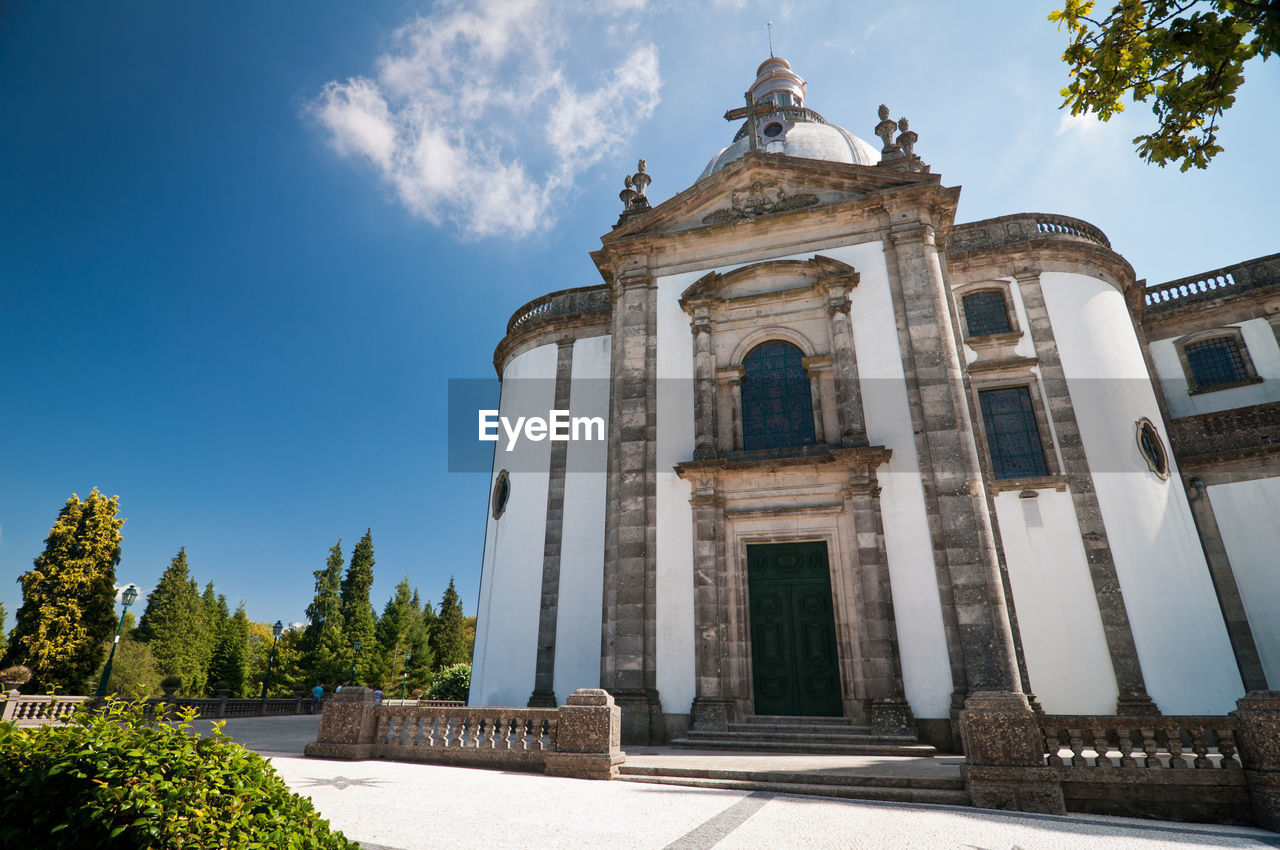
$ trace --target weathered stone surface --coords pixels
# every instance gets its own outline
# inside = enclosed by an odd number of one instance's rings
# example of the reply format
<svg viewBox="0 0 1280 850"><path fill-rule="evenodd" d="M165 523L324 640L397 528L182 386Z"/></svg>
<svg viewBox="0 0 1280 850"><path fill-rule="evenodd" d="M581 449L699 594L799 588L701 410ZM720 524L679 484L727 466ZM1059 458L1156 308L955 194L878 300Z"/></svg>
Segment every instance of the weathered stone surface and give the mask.
<svg viewBox="0 0 1280 850"><path fill-rule="evenodd" d="M1249 786L1253 814L1256 824L1280 832L1280 691L1254 691L1237 701L1236 717L1239 724L1239 737L1241 756Z"/></svg>
<svg viewBox="0 0 1280 850"><path fill-rule="evenodd" d="M305 755L312 757L357 760L370 758L373 750L376 702L373 690L360 687L350 687L342 690L325 701L320 728L316 740L305 747Z"/></svg>

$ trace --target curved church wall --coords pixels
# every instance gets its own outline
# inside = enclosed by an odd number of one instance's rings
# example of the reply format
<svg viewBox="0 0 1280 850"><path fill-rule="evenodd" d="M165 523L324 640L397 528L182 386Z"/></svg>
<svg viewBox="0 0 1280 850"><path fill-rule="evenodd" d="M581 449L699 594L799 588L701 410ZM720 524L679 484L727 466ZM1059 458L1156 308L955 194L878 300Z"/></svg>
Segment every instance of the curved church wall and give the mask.
<svg viewBox="0 0 1280 850"><path fill-rule="evenodd" d="M560 701L577 689L599 687L601 638L607 471L607 440L584 440L568 442L564 488L554 680L554 692ZM573 417L602 417L608 424L610 395L609 390L611 335L575 340L573 350L570 405Z"/></svg>
<svg viewBox="0 0 1280 850"><path fill-rule="evenodd" d="M1148 692L1165 714L1206 714L1230 712L1243 690L1191 513L1174 467L1167 482L1151 472L1138 450L1135 438L1136 423L1143 416L1158 424L1162 417L1123 295L1109 283L1080 273L1044 272L1040 281L1121 587Z"/></svg>
<svg viewBox="0 0 1280 850"><path fill-rule="evenodd" d="M475 705L526 706L534 685L551 445L549 441L519 440L508 453L501 442L495 444L495 458L489 493L501 469L510 469L510 498L500 518L495 520L489 505L478 609L478 625L469 702ZM550 343L512 357L504 367L500 416L515 416L514 411L549 410L553 408L558 346Z"/></svg>

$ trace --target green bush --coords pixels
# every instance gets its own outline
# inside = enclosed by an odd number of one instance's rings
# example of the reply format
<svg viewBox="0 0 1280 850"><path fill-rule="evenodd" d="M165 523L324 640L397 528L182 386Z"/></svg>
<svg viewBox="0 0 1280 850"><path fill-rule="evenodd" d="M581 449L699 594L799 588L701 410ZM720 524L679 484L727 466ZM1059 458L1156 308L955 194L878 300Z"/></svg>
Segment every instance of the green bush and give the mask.
<svg viewBox="0 0 1280 850"><path fill-rule="evenodd" d="M435 674L425 698L431 700L467 700L470 682L471 666L466 663L458 663L444 668Z"/></svg>
<svg viewBox="0 0 1280 850"><path fill-rule="evenodd" d="M195 711L185 711L175 726L146 719L143 704L109 700L101 710L80 710L67 725L23 728L0 722L0 847L103 848L126 850L185 848L232 848L248 850L343 850L359 846L328 826L308 800L293 793L265 760L228 739L217 723L210 737L194 737L191 724Z"/></svg>

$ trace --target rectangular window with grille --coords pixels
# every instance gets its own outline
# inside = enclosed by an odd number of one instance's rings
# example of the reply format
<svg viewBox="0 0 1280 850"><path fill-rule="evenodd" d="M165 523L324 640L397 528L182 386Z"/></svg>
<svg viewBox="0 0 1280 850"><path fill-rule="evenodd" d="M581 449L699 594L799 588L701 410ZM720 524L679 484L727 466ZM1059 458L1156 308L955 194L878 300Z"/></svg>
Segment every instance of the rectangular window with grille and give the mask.
<svg viewBox="0 0 1280 850"><path fill-rule="evenodd" d="M979 391L981 410L995 479L1003 479L1045 476L1048 472L1044 451L1028 386Z"/></svg>
<svg viewBox="0 0 1280 850"><path fill-rule="evenodd" d="M983 291L964 296L962 300L969 337L985 336L1012 332L1012 326L1003 293L997 291Z"/></svg>
<svg viewBox="0 0 1280 850"><path fill-rule="evenodd" d="M1249 376L1236 341L1228 337L1219 337L1187 344L1184 350L1196 387L1205 387L1245 380Z"/></svg>

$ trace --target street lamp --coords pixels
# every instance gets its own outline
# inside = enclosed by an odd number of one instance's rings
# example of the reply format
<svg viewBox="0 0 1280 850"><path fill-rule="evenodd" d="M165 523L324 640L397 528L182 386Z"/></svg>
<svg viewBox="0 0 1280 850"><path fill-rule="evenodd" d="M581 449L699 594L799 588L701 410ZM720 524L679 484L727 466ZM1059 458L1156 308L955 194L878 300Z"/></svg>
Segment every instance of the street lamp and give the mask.
<svg viewBox="0 0 1280 850"><path fill-rule="evenodd" d="M108 658L95 693L95 698L102 698L106 696L108 683L113 664L114 654L121 635L125 615L129 607L136 601L138 594L136 587L132 584L125 589L122 598L123 607L119 624Z"/></svg>
<svg viewBox="0 0 1280 850"><path fill-rule="evenodd" d="M402 686L402 700L406 699L407 695L407 676L408 668L411 658L411 653L407 652L405 656L405 663Z"/></svg>
<svg viewBox="0 0 1280 850"><path fill-rule="evenodd" d="M272 628L273 638L273 646L270 654L262 691L262 699L266 699L271 676L271 672L277 645L279 637L283 630L283 623L278 619Z"/></svg>
<svg viewBox="0 0 1280 850"><path fill-rule="evenodd" d="M355 684L355 673L358 656L361 650L362 644L360 639L356 638L353 643L354 652L350 677L350 683L353 687Z"/></svg>

